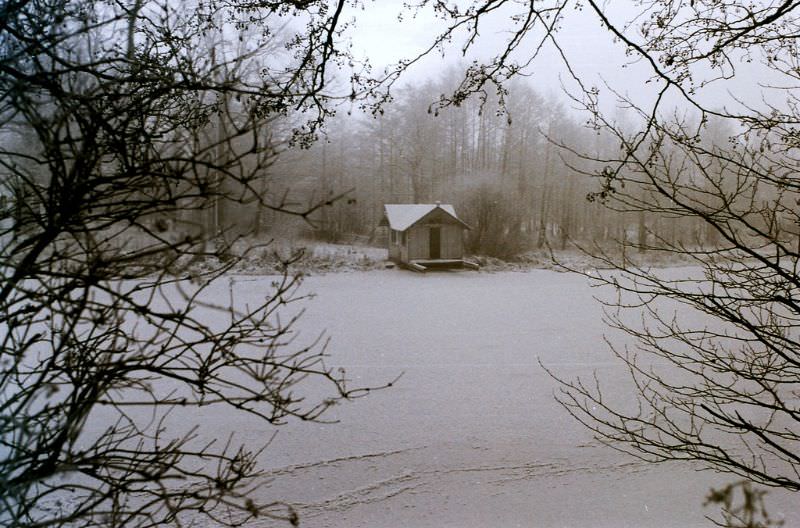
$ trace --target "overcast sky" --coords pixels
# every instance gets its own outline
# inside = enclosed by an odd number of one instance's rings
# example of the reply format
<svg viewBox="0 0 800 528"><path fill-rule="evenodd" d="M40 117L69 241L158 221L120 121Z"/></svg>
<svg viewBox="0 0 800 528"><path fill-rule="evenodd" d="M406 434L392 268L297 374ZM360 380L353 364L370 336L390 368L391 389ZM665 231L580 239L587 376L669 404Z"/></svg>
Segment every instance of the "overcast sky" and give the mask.
<svg viewBox="0 0 800 528"><path fill-rule="evenodd" d="M653 73L646 64L625 55L623 46L614 42L608 31L602 28L596 16L587 9L578 12L570 6L558 34L558 39L574 70L588 86L596 85L602 88L604 80L618 90L631 96L641 104L651 101L655 92L653 84L647 82ZM352 34L355 53L368 56L374 66L380 67L403 58L409 58L422 51L443 28L443 23L426 12L414 19L407 15L401 23L396 17L403 9L401 0L381 0L374 3L366 3L365 11L353 11L349 14L356 17L357 28ZM736 81L713 84L698 95L705 102L717 107L734 105L734 97L758 103L762 95L757 83L766 73L756 65L740 64ZM572 91L576 88L552 45L548 47L527 71L530 75L529 82L543 94L562 94L562 84ZM484 21L480 40L468 60L480 56L488 57L497 52L500 43L511 25L507 12ZM460 51L461 41L455 40L445 59L435 54L409 72L406 78L410 83L437 77L448 65L464 60ZM617 3L610 14L619 25L637 15L630 3ZM607 112L614 106L612 95L605 91L604 108ZM536 41L531 39L526 50L531 50Z"/></svg>

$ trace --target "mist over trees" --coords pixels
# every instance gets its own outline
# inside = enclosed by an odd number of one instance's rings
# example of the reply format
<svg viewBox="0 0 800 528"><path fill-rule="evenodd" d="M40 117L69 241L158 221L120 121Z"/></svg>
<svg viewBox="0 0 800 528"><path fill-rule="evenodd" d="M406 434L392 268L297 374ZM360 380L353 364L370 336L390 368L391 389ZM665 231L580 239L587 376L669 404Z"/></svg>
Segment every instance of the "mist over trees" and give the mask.
<svg viewBox="0 0 800 528"><path fill-rule="evenodd" d="M618 242L637 240L659 248L659 242L699 245L716 236L699 221L675 215L644 214L639 211L612 211L601 202L596 179L586 155L612 159L620 150L619 138L587 123L559 97L542 95L522 79L504 85L502 106L496 93L482 101L473 97L457 105L438 106L437 101L455 89L461 71L453 67L438 78L419 84L407 84L394 92L393 102L374 114L342 112L328 121L320 139L307 151L291 151L273 167L272 175L289 188L293 197L299 201L327 200L344 193L343 199L334 201L311 216L312 225L298 226L297 233L330 241L362 240L377 243L383 234L377 230L384 203L453 203L472 229L467 233L467 250L472 253L511 259L527 251L549 248L562 250L577 244L595 243L610 250L619 250ZM279 233L286 218L272 217L272 223L261 227ZM721 124L715 129L718 136L726 136ZM577 145L586 150L574 151L564 147ZM643 243L638 251L648 251Z"/></svg>
<svg viewBox="0 0 800 528"><path fill-rule="evenodd" d="M614 351L631 372L637 407L604 399L601 384L561 379L563 405L602 439L649 461L692 460L764 485L800 490L798 410L800 256L798 200L798 1L636 2L636 19L618 23L598 1L581 2L614 40L651 69L648 105L607 88L626 110L610 117L598 106L599 89L580 82L567 107L515 78L547 42L556 47L568 2L471 1L460 8L446 2L419 0L407 9L431 7L442 29L424 54L453 39L475 47L482 18L501 11L510 28L495 55L427 82L386 91L410 62L374 77L343 46L344 11L362 4L348 1L72 2L17 0L0 5L1 241L0 328L0 522L13 525L150 526L179 522L187 513L231 526L259 516L296 524L296 513L279 499L255 504L249 494L258 483L257 446L195 445L193 433L165 434L170 409L211 404L277 425L288 418L314 420L335 403L364 393L348 386L346 375L326 368L322 344L291 348L292 322L274 317L297 293L297 278L282 276L257 306L205 302L239 257L242 238L288 232L337 240L355 236L377 243L382 203L450 201L472 227L467 244L471 252L510 258L530 249L581 247L612 273L596 278L620 294L609 306L608 323L632 336L636 347ZM773 98L720 109L695 97L707 84L732 80L747 61L757 61L781 83L763 84ZM656 271L631 265L629 253L664 252L694 263L698 275L672 280ZM109 428L89 444L80 441L85 422L101 407L113 415ZM329 397L307 402L297 389L314 379L329 388ZM678 310L709 316L714 324L697 326L677 317ZM142 424L127 412L133 406L148 407L154 418ZM199 309L214 312L218 327L197 315ZM687 110L677 112L667 96L676 97ZM334 82L333 68L348 70Z"/></svg>

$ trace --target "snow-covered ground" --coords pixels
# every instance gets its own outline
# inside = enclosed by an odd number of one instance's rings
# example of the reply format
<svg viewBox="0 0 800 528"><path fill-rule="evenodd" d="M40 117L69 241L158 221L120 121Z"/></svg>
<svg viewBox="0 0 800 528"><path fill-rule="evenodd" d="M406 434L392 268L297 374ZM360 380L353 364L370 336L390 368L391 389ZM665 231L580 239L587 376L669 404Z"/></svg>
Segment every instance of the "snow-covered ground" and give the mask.
<svg viewBox="0 0 800 528"><path fill-rule="evenodd" d="M314 240L264 239L242 239L233 246L233 253L241 258L233 267L233 273L244 275L262 275L272 273L280 273L283 269L283 261L292 260L291 271L309 275L316 275L335 272L367 271L394 267L388 260L388 251L386 247L361 244L350 244L328 243ZM504 271L525 271L533 269L561 269L584 270L606 265L572 246L564 250L555 250L551 253L549 249L530 250L509 261L483 255L466 255L467 259L480 265L481 271L495 272ZM671 252L651 251L645 254L635 253L626 256L629 262L639 262L642 266L660 268L684 266L694 264L693 260L686 256ZM215 269L221 264L218 260L210 257L203 261L193 263L198 270ZM612 252L614 260L620 261L622 254Z"/></svg>
<svg viewBox="0 0 800 528"><path fill-rule="evenodd" d="M613 396L626 397L625 370L612 357L601 337L609 332L600 320L600 310L584 277L545 270L491 273L453 272L418 274L395 269L308 276L302 289L314 293L299 324L304 333L297 343L310 342L324 329L331 337L329 365L345 367L354 384L379 385L403 373L395 386L333 409L328 416L335 424L291 423L281 428L261 460L275 479L258 491L261 500L286 500L297 507L303 527L711 527L704 516L717 513L701 506L708 489L736 479L683 464L648 465L599 444L554 401L555 382L541 369L539 362L563 377L590 375L595 369ZM241 441L262 443L275 429L229 412L209 415L206 410L201 420L211 433L235 431ZM800 505L794 497L773 490L767 498L772 517L785 517L787 526L800 526ZM269 290L269 277L240 276L234 286L242 302L254 303Z"/></svg>

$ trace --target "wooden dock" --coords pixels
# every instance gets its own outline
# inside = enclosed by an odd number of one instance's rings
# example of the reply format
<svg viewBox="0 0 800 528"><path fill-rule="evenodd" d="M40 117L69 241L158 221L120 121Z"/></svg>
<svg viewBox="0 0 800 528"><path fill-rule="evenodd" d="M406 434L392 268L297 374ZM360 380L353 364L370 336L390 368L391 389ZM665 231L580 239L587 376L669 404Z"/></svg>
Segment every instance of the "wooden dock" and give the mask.
<svg viewBox="0 0 800 528"><path fill-rule="evenodd" d="M478 270L480 265L463 259L416 259L404 264L405 267L410 270L423 273L433 269L467 269Z"/></svg>

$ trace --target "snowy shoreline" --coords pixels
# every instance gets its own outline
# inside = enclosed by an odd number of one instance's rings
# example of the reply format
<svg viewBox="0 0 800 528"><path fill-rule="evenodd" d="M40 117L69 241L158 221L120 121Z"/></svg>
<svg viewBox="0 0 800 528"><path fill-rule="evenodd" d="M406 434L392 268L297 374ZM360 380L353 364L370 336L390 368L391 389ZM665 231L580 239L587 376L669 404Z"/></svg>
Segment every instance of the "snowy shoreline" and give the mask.
<svg viewBox="0 0 800 528"><path fill-rule="evenodd" d="M323 243L313 241L294 243L276 241L256 251L242 248L240 259L227 273L238 275L263 276L282 274L286 268L282 262L293 261L288 267L289 274L318 275L389 269L397 269L396 265L388 259L387 249L373 246ZM561 272L572 270L581 271L610 267L577 250L539 250L526 252L513 260L505 260L485 255L470 255L466 259L479 265L478 273L513 272L528 272L534 270L551 270ZM627 258L634 263L645 267L658 268L685 267L696 263L672 254L651 253ZM210 270L220 267L221 263L212 258L192 264L199 271ZM461 273L476 273L464 269ZM619 260L619 256L613 256L614 260Z"/></svg>

